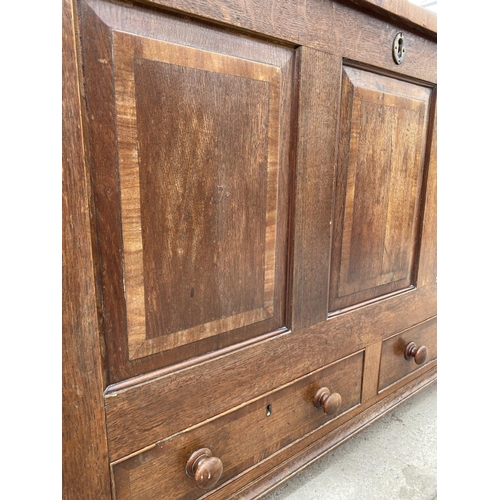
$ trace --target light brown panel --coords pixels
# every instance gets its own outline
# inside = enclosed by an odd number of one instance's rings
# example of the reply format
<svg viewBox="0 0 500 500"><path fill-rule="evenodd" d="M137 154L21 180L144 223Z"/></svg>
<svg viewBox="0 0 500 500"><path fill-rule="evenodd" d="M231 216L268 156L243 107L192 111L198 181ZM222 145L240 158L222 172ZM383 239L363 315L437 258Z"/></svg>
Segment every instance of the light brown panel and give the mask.
<svg viewBox="0 0 500 500"><path fill-rule="evenodd" d="M276 241L276 222L271 213L276 200L276 161L271 169L267 169L269 83L173 65L160 65L138 58L135 76L137 84L139 147L142 152L140 169L144 252L145 292L146 318L148 337L158 337L164 332L182 332L192 340L204 334L216 333L271 316L273 308L274 282L274 249ZM157 130L168 130L163 142L150 131L153 127ZM236 116L246 125L239 130L231 126ZM187 78L195 92L182 92ZM251 155L246 134L256 141ZM149 87L164 88L165 100L162 92L148 92ZM270 187L268 208L266 206L266 179ZM182 141L183 134L192 136L191 142ZM157 157L166 168L157 168ZM183 158L194 158L188 165Z"/></svg>
<svg viewBox="0 0 500 500"><path fill-rule="evenodd" d="M278 171L279 106L281 73L279 68L187 47L116 32L113 36L117 103L117 122L120 176L129 353L131 359L193 342L272 317L274 304Z"/></svg>
<svg viewBox="0 0 500 500"><path fill-rule="evenodd" d="M315 429L343 416L360 404L363 361L363 352L359 352L293 382L287 386L199 426L157 443L149 449L128 459L112 465L117 500L153 500L167 497L171 499L193 499L201 496L205 493L196 487L194 480L185 474L185 465L190 455L198 449L206 447L223 463L223 474L217 485L219 486ZM341 395L342 402L337 416L329 416L313 405L314 396L322 386Z"/></svg>
<svg viewBox="0 0 500 500"><path fill-rule="evenodd" d="M83 38L89 120L97 218L97 236L101 262L105 337L109 356L111 381L117 381L262 335L285 330L285 309L289 210L292 96L292 81L295 51L142 7L94 0L82 4Z"/></svg>
<svg viewBox="0 0 500 500"><path fill-rule="evenodd" d="M331 312L414 285L414 257L417 246L420 209L420 195L424 170L426 138L430 89L352 67L343 67L340 133L336 184L329 308Z"/></svg>

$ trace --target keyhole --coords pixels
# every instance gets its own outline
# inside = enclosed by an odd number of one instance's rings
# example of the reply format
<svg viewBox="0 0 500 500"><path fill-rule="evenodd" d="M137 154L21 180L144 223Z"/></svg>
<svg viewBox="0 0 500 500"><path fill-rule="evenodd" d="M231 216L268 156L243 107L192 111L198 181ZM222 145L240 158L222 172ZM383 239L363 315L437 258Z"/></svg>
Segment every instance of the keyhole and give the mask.
<svg viewBox="0 0 500 500"><path fill-rule="evenodd" d="M270 404L269 403L266 407L266 417L272 416L271 415L272 411L272 405Z"/></svg>
<svg viewBox="0 0 500 500"><path fill-rule="evenodd" d="M401 64L405 56L406 46L404 36L402 32L396 34L393 44L393 54L394 60L397 64Z"/></svg>

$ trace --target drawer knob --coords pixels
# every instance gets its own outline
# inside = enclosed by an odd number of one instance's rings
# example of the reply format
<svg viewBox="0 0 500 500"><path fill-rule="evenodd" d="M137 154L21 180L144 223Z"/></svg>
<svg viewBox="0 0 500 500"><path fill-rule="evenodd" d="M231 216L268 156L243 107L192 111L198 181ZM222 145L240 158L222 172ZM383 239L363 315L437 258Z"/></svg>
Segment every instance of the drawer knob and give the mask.
<svg viewBox="0 0 500 500"><path fill-rule="evenodd" d="M406 345L405 351L405 360L409 360L413 357L416 364L419 365L423 364L427 358L428 351L426 346L421 346L417 348L416 342L411 342Z"/></svg>
<svg viewBox="0 0 500 500"><path fill-rule="evenodd" d="M314 397L314 404L316 408L323 408L324 413L331 416L337 415L340 409L342 403L342 399L339 393L335 393L331 394L330 390L325 387L321 387L316 393Z"/></svg>
<svg viewBox="0 0 500 500"><path fill-rule="evenodd" d="M188 476L193 477L198 488L205 490L213 488L219 480L223 471L223 466L222 462L219 458L212 456L211 450L207 448L202 448L193 453L188 460L185 469Z"/></svg>

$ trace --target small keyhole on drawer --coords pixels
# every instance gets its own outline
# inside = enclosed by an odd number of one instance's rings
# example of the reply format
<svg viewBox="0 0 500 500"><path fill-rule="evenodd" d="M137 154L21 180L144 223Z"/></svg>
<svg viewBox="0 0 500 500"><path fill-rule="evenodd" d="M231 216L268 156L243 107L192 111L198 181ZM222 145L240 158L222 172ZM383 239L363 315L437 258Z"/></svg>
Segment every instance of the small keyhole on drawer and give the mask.
<svg viewBox="0 0 500 500"><path fill-rule="evenodd" d="M271 415L272 411L272 405L270 404L269 403L266 407L266 417L269 417Z"/></svg>

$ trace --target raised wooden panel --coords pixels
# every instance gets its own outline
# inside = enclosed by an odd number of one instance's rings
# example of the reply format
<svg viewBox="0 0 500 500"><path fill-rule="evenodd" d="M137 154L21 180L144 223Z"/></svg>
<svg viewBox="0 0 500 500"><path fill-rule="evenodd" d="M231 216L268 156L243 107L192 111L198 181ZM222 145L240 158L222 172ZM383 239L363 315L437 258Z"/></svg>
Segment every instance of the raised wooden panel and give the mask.
<svg viewBox="0 0 500 500"><path fill-rule="evenodd" d="M121 195L129 355L131 359L193 342L272 317L274 305L278 163L280 69L275 67L169 43L117 32L113 36L117 106L117 123Z"/></svg>
<svg viewBox="0 0 500 500"><path fill-rule="evenodd" d="M84 33L84 48L89 84L90 127L96 131L94 141L104 141L97 128L114 126L116 157L100 163L98 155L93 156L96 179L97 237L101 246L105 330L113 380L139 373L251 338L285 328L285 310L289 207L292 94L294 50L255 40L138 6L91 0L84 9L83 19L89 19L89 31ZM176 350L174 354L132 367L134 361ZM114 176L113 185L104 193L98 175ZM109 107L109 116L95 120L101 108ZM105 90L111 96L113 107L101 100ZM114 275L105 273L114 264Z"/></svg>
<svg viewBox="0 0 500 500"><path fill-rule="evenodd" d="M431 89L348 66L343 68L339 144L335 200L329 308L331 312L414 286L416 273L415 257L419 242L420 198L424 168Z"/></svg>

